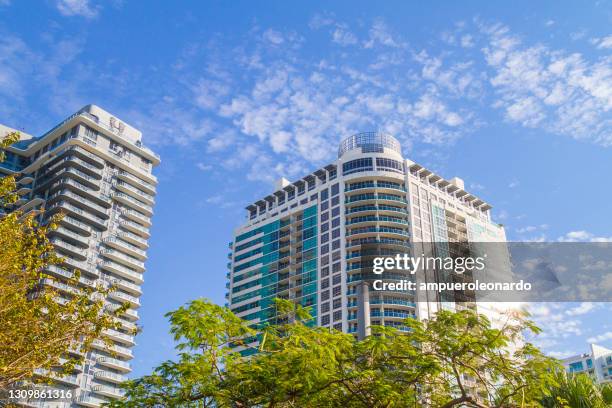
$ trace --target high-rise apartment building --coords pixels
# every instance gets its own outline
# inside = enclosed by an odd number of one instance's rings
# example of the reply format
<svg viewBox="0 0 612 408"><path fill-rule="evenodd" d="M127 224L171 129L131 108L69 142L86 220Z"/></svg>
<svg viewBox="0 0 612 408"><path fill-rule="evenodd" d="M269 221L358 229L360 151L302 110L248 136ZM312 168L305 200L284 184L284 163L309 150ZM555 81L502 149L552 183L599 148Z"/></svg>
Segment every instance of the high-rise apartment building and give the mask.
<svg viewBox="0 0 612 408"><path fill-rule="evenodd" d="M105 300L110 311L126 302L131 306L120 319L121 330L106 330L103 336L112 340L113 346L109 348L104 340L96 340L91 351L87 352L83 363L71 374L58 377L53 373L38 371L36 375L57 377L57 388L71 391L72 399L59 401L23 401L22 405L36 407L98 407L108 399L120 397L121 392L116 385L125 380L130 368L141 291L157 181L151 170L160 162L159 156L143 145L141 132L94 105L85 107L63 121L42 136L36 138L22 133L22 140L8 149L5 161L0 164L0 173L16 175L20 198L14 208L25 213L42 210L38 216L43 223L56 213L64 213L59 227L51 233L51 241L65 261L62 265L49 267L46 272L57 279L48 279L41 283L51 285L68 295L73 288L63 283L61 279L73 276L75 269L81 272L79 283L84 287L95 287L100 284L114 285L117 289ZM0 136L13 130L0 125Z"/></svg>
<svg viewBox="0 0 612 408"><path fill-rule="evenodd" d="M582 373L590 375L596 382L600 384L612 382L612 350L595 344L590 344L590 353L586 353L565 358L561 361L569 374L577 374Z"/></svg>
<svg viewBox="0 0 612 408"><path fill-rule="evenodd" d="M276 319L272 301L276 297L289 299L306 306L310 306L317 325L330 327L362 337L368 334L370 325L385 325L405 329L402 321L409 317L422 319L430 317L440 308L455 309L475 306L474 299L463 294L442 297L439 293L372 290L371 261L373 257L406 253L462 254L471 242L505 242L505 232L502 226L491 221L490 205L464 189L464 182L456 177L448 180L403 157L400 144L393 136L379 133L362 133L347 138L341 143L336 161L294 182L281 179L273 193L249 205L246 223L236 230L231 248L226 298L231 309L239 316L255 324ZM385 273L383 278L387 281L410 279L409 273ZM436 271L426 271L415 280L442 279Z"/></svg>

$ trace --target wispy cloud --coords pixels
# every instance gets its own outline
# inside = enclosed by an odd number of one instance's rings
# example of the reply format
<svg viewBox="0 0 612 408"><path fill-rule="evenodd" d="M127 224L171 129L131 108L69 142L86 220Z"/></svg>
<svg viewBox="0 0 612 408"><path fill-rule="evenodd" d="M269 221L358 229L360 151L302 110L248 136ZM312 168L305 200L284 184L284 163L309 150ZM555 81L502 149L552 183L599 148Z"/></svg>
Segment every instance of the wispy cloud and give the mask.
<svg viewBox="0 0 612 408"><path fill-rule="evenodd" d="M591 337L590 337L586 340L590 343L599 343L605 341L612 340L612 331L608 331L599 335Z"/></svg>
<svg viewBox="0 0 612 408"><path fill-rule="evenodd" d="M598 49L612 49L612 35L608 35L608 36L600 38L597 38L591 39L591 43L595 45Z"/></svg>
<svg viewBox="0 0 612 408"><path fill-rule="evenodd" d="M612 242L612 237L598 236L590 232L582 230L576 231L571 231L558 238L558 241L563 242Z"/></svg>
<svg viewBox="0 0 612 408"><path fill-rule="evenodd" d="M99 5L95 6L91 4L89 0L57 0L56 6L58 10L62 15L67 16L80 16L85 18L90 19L97 17L100 9Z"/></svg>
<svg viewBox="0 0 612 408"><path fill-rule="evenodd" d="M541 44L527 45L504 25L482 25L481 30L487 38L487 43L483 50L486 61L491 70L490 84L499 99L493 106L502 109L507 120L529 128L539 128L550 132L569 136L581 140L588 140L604 146L612 146L612 121L608 113L612 107L612 57L604 56L594 60L589 60L579 53L569 53L562 50L553 49Z"/></svg>

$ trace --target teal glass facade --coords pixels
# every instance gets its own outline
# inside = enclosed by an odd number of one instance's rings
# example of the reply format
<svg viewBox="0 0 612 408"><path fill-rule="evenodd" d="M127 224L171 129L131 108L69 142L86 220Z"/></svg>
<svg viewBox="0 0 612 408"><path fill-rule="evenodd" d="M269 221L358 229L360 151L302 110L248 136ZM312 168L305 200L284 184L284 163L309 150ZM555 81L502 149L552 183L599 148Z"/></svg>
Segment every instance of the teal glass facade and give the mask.
<svg viewBox="0 0 612 408"><path fill-rule="evenodd" d="M232 278L230 298L233 312L257 325L269 323L278 323L274 302L275 298L289 299L305 307L317 305L317 242L318 236L317 213L317 205L315 204L301 210L297 210L278 219L238 235L232 246L235 252L233 259L231 276ZM310 311L313 317L311 324L316 324L317 309L313 307ZM253 309L253 313L241 314Z"/></svg>

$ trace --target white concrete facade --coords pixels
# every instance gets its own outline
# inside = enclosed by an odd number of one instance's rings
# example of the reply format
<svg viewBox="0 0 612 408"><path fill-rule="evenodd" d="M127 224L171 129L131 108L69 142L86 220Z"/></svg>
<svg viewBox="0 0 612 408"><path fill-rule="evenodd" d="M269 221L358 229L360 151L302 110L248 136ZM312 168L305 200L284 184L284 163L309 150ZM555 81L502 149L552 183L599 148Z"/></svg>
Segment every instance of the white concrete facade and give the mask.
<svg viewBox="0 0 612 408"><path fill-rule="evenodd" d="M51 240L65 261L62 265L48 267L46 272L56 279L41 282L55 287L69 297L72 287L62 283L62 279L73 275L75 270L79 270L81 275L79 282L83 287L94 287L100 284L117 287L105 300L107 309L113 309L126 302L131 306L120 319L121 330L106 330L104 336L112 340L113 346L110 350L104 341L96 340L92 350L86 353L84 363L78 366L74 372L61 378L56 387L72 391L72 399L59 401L23 401L24 406L63 408L82 406L97 407L110 399L121 397L122 392L117 385L128 378L135 341L135 333L149 239L157 181L151 170L161 162L159 156L143 145L141 132L95 105L88 105L69 117L39 138L23 135L21 141L8 149L6 161L0 164L0 172L15 175L21 197L14 209L25 213L33 211L43 224L51 216L60 212L64 214L59 228L51 233ZM40 371L36 375L46 376L54 374ZM4 133L11 129L3 126Z"/></svg>
<svg viewBox="0 0 612 408"><path fill-rule="evenodd" d="M371 292L364 283L363 261L373 249L377 254L395 253L414 249L419 243L442 240L456 242L484 239L496 242L506 242L504 227L491 221L489 204L464 190L463 181L458 178L448 180L403 157L399 142L391 136L379 133L362 133L343 140L336 161L292 183L285 180L276 184L277 190L247 207L248 214L246 223L237 229L231 247L226 298L229 306L254 324L267 319L261 315L260 300L271 293L301 302L301 280L292 281L291 276L302 271L301 265L290 262L276 265L274 249L260 251L256 245L249 246L249 240L274 240L274 223L280 223L279 235L296 223L298 232L302 228L300 220L305 209L316 206L317 222L317 251L316 301L309 297L307 304L313 308L317 325L334 328L360 337L368 334L369 324L392 325L402 330L402 322L406 317L427 318L442 307L455 308L455 304L450 304L433 295L425 299L415 299L412 295L395 292ZM300 250L302 237L299 233L286 244L280 239L281 253L284 244ZM248 280L236 282L236 278L246 272L235 270L250 261ZM279 280L272 283L266 277L268 265L279 272ZM261 231L245 240L241 238L257 231ZM256 285L244 285L248 281L261 282ZM240 257L245 253L253 254L247 259ZM285 289L284 279L288 279L289 289ZM438 215L437 226L434 212Z"/></svg>

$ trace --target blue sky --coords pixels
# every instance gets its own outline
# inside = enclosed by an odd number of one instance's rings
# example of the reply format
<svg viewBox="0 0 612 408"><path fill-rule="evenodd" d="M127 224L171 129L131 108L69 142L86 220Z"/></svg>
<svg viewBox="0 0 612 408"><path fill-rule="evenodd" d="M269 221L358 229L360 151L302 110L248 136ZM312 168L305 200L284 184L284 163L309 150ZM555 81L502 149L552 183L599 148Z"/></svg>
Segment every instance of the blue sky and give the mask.
<svg viewBox="0 0 612 408"><path fill-rule="evenodd" d="M162 155L163 163L157 170L160 184L141 312L143 332L138 338L134 375L142 374L174 352L164 313L198 296L224 303L227 244L234 228L244 219L243 206L272 190L271 182L280 176L293 179L333 159L340 139L357 131L384 130L399 137L406 156L448 177L462 176L468 189L493 204L495 220L506 225L508 237L514 240L595 240L612 238L610 174L612 165L612 5L608 0L591 3L549 2L385 2L383 7L374 7L371 2L252 2L192 1L0 0L0 122L38 135L85 104L95 103L143 130L145 142ZM545 333L538 341L545 350L557 356L587 351L588 340L612 347L610 304L543 304L533 310Z"/></svg>

